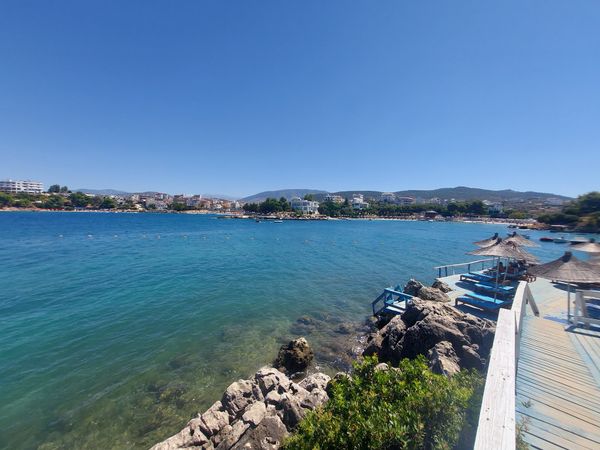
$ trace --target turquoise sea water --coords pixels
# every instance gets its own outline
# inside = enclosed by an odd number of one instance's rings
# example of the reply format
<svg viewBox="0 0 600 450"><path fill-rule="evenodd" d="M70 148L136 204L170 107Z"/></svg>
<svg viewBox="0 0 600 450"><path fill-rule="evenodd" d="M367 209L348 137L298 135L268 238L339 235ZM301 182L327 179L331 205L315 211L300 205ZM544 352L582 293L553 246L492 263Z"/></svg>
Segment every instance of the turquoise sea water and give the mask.
<svg viewBox="0 0 600 450"><path fill-rule="evenodd" d="M258 223L248 220L219 220L212 216L161 214L29 213L0 213L0 449L145 448L179 430L192 414L212 404L228 384L272 361L280 344L299 334L305 334L317 350L317 363L325 370L334 371L343 348L338 341L352 341L353 335L339 335L338 325L346 322L361 323L370 312L370 302L385 286L404 282L412 276L431 283L435 265L478 259L464 254L473 248L471 242L489 237L494 231L505 235L507 228L499 225L387 221L353 221ZM560 255L566 246L549 243L532 251L545 261ZM299 328L297 319L306 315L321 325L316 328ZM535 240L543 233L531 232Z"/></svg>

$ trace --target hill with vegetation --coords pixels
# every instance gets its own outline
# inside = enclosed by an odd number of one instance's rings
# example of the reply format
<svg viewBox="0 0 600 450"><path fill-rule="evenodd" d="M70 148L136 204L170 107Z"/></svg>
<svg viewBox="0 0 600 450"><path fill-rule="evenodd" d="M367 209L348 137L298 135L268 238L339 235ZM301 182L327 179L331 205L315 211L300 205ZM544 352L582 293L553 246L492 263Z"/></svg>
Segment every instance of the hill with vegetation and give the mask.
<svg viewBox="0 0 600 450"><path fill-rule="evenodd" d="M600 232L600 192L592 192L581 196L563 208L561 212L553 214L547 214L539 216L537 220L548 225L565 225L577 231L586 232Z"/></svg>
<svg viewBox="0 0 600 450"><path fill-rule="evenodd" d="M284 198L288 200L294 197L298 197L303 198L307 195L319 196L324 196L327 192L322 190L308 189L284 189L282 190L266 191L262 192L240 199L240 202L251 203L259 203L264 202L267 198L277 199Z"/></svg>
<svg viewBox="0 0 600 450"><path fill-rule="evenodd" d="M426 199L437 198L441 200L471 201L475 200L506 201L520 199L524 200L556 198L564 200L571 200L571 198L566 196L556 194L531 191L517 191L508 189L504 190L492 190L460 186L457 187L436 189L430 190L409 190L395 191L394 195ZM312 194L315 200L322 201L329 192L324 190L306 189L282 189L284 190L266 191L240 199L241 202L252 203L259 203L264 201L268 198L274 198L278 199L283 197L289 200L293 197L303 197L308 194ZM345 198L351 199L354 194L361 194L367 199L379 199L383 192L374 190L352 190L350 191L343 191L331 192L331 194L339 195Z"/></svg>
<svg viewBox="0 0 600 450"><path fill-rule="evenodd" d="M442 188L430 190L409 190L395 191L394 195L425 199L438 198L441 200L449 200L454 199L460 201L482 200L497 201L503 201L519 199L527 200L536 199L559 198L563 200L569 200L572 198L556 194L528 191L516 191L508 189L504 190L492 190L460 186L451 188ZM353 194L361 194L366 198L380 198L382 191L372 191L368 190L362 191L358 190L356 191L341 191L333 193L346 198L351 198ZM316 196L318 201L320 196Z"/></svg>

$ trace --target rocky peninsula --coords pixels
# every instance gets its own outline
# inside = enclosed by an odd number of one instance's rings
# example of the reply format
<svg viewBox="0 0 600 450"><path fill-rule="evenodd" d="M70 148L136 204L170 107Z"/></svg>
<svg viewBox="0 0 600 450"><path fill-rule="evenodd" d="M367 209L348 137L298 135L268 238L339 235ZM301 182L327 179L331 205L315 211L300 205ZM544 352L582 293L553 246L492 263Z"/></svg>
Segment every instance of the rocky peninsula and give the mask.
<svg viewBox="0 0 600 450"><path fill-rule="evenodd" d="M153 446L151 450L199 449L213 450L244 449L277 449L308 412L326 403L329 399L328 390L338 377L349 376L343 371L333 378L321 372L305 374L313 358L313 352L305 338L298 338L282 346L272 367L264 367L257 371L252 378L236 381L227 388L220 401L215 402L208 410L194 418L178 433L164 441ZM425 355L432 371L449 377L464 368L485 371L494 336L495 323L460 311L449 305L448 286L438 281L430 288L412 279L403 290L415 297L403 314L392 317L382 317L372 323L372 330L362 340L365 344L362 356L378 355L382 369L396 366L401 359Z"/></svg>

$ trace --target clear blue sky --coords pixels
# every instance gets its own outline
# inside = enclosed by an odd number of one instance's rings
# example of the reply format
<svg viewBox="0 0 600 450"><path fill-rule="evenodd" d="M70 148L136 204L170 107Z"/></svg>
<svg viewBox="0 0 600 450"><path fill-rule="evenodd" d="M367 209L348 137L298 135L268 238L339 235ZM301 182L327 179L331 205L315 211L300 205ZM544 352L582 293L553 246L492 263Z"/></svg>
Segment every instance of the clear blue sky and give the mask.
<svg viewBox="0 0 600 450"><path fill-rule="evenodd" d="M463 185L495 189L537 190L573 195L600 188L600 1L345 1L51 1L3 0L0 4L0 178L33 179L76 187L242 195L270 189L293 188L398 190Z"/></svg>

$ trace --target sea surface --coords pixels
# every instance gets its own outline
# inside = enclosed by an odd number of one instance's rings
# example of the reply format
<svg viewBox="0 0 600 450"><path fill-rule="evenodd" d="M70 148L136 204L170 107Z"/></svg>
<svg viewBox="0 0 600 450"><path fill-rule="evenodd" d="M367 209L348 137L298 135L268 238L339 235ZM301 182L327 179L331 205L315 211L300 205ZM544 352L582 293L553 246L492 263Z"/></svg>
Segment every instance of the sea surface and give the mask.
<svg viewBox="0 0 600 450"><path fill-rule="evenodd" d="M319 368L332 373L347 362L346 350L356 337L349 329L364 322L370 313L370 302L387 286L406 282L411 276L430 284L436 275L433 266L479 259L465 254L474 248L471 242L510 231L503 225L390 221L290 221L281 223L218 219L214 216L170 214L0 212L0 449L144 449L180 430L191 416L213 404L230 383L273 361L280 345L299 335L305 335L314 347ZM545 244L532 251L545 262L561 255L567 245ZM535 241L544 233L529 232Z"/></svg>

